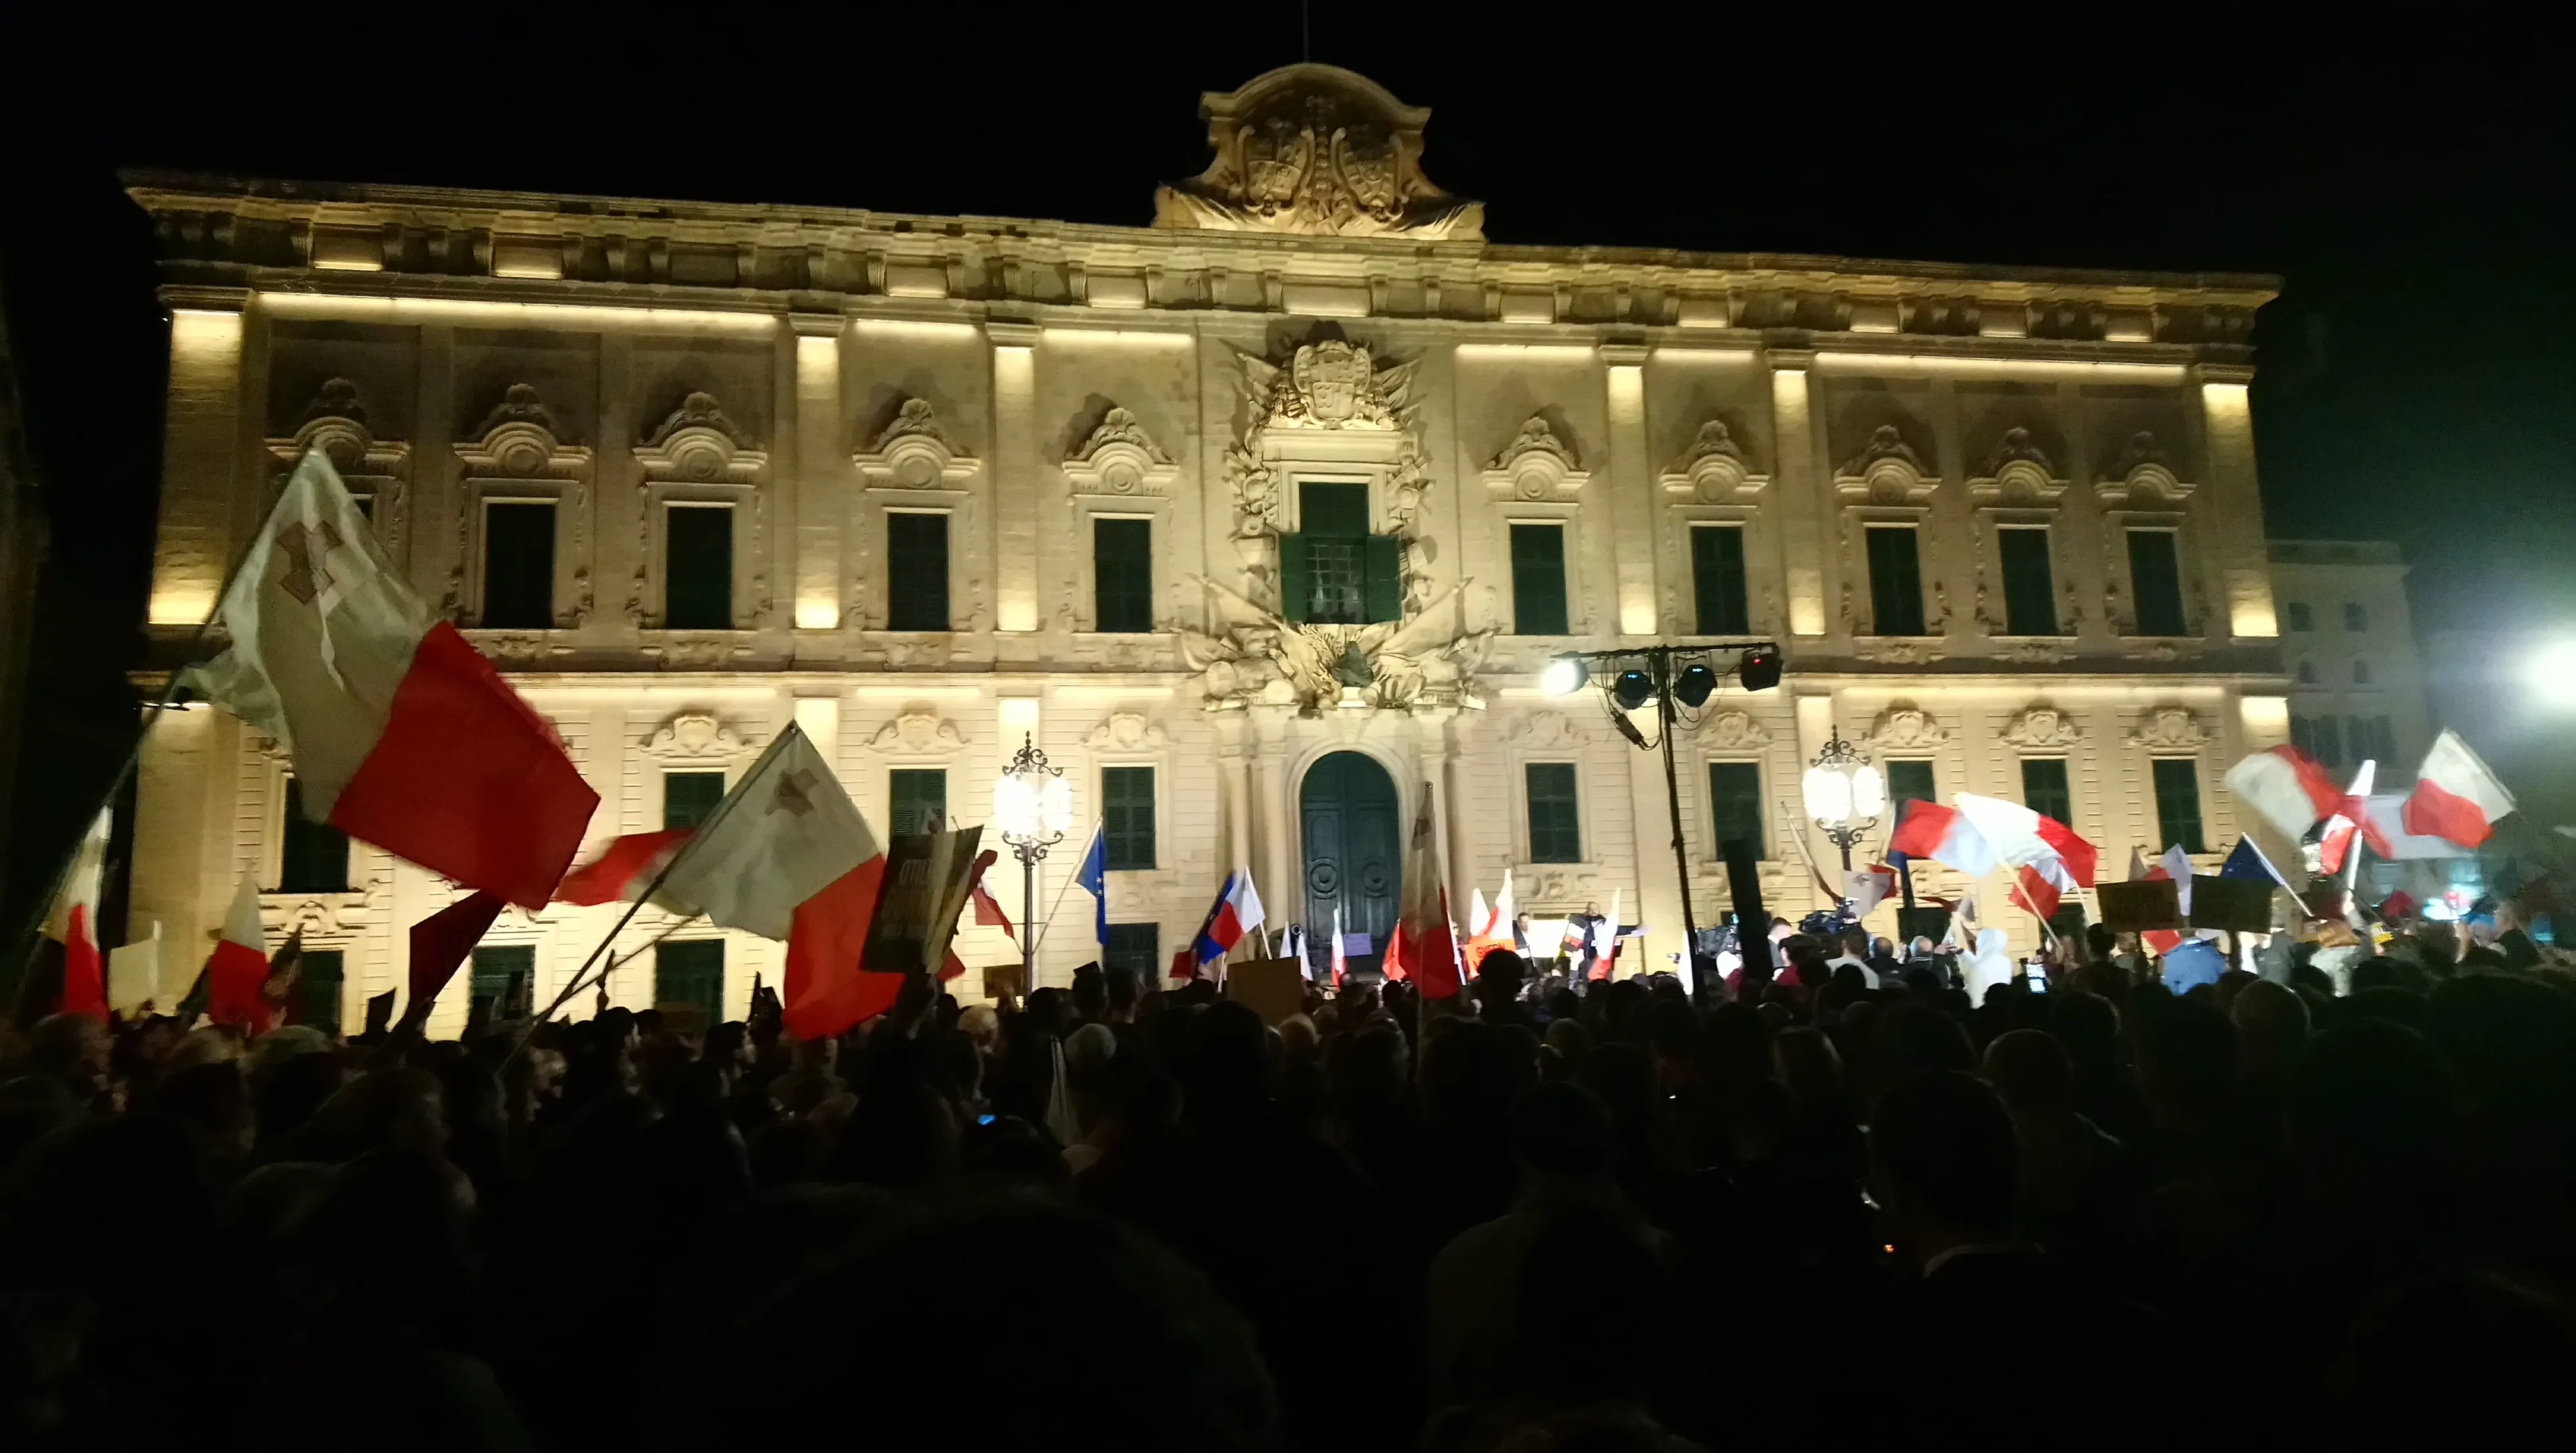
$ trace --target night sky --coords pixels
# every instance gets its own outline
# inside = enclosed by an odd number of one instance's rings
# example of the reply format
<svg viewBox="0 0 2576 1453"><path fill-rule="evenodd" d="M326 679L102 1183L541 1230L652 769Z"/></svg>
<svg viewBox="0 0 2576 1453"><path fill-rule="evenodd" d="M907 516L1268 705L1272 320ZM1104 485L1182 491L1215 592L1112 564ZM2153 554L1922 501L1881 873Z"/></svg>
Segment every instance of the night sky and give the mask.
<svg viewBox="0 0 2576 1453"><path fill-rule="evenodd" d="M2153 10L2129 28L2073 32L2020 15L1895 21L1789 6L1790 27L1729 7L1462 7L1455 11L1316 3L1311 57L1359 70L1433 112L1423 164L1439 186L1484 201L1496 243L1589 244L2284 275L2283 297L2260 314L2255 409L2266 512L2273 534L2402 540L2425 627L2569 619L2576 607L2576 278L2568 264L2571 115L2563 52L2522 34L2480 39L2352 27L2367 49L2320 35L2308 16L2267 33L2246 11ZM1195 98L1301 57L1294 5L1040 10L704 7L683 21L647 11L387 7L408 23L382 30L324 13L225 7L188 19L18 19L13 71L52 86L12 96L0 274L39 474L50 491L56 541L32 747L72 753L19 816L113 765L120 670L134 659L150 559L165 343L146 228L114 177L118 167L1145 223L1155 182L1196 174L1207 160Z"/></svg>

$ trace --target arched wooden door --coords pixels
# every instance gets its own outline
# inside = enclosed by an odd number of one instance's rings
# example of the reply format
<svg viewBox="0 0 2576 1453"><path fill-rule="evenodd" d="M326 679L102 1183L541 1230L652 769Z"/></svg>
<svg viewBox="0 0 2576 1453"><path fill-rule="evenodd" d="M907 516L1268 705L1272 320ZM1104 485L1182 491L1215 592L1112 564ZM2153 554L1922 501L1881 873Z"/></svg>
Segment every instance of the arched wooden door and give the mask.
<svg viewBox="0 0 2576 1453"><path fill-rule="evenodd" d="M1368 953L1348 956L1347 969L1374 973L1398 917L1402 843L1397 792L1389 774L1371 756L1343 750L1321 757L1308 771L1300 788L1309 958L1320 973L1329 973L1336 908L1345 935L1367 934Z"/></svg>

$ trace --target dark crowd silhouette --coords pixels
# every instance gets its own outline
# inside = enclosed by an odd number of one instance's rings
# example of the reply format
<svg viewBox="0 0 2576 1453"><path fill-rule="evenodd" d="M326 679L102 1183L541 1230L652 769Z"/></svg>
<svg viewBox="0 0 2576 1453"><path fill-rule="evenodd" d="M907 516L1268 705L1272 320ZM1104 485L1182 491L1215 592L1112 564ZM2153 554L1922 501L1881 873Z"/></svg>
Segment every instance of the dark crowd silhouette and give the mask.
<svg viewBox="0 0 2576 1453"><path fill-rule="evenodd" d="M2096 930L2085 957L1970 1000L1945 958L1790 936L1779 976L1703 1008L1667 975L1571 986L1496 951L1461 999L1419 1004L1403 983L1322 989L1275 1028L1204 981L1168 988L1096 966L997 1011L914 985L892 1012L835 1041L794 1042L764 994L750 1019L695 1031L651 1011L473 1028L462 1042L286 1027L245 1042L232 1030L54 1015L0 1042L0 1448L712 1449L734 1447L1560 1450L1821 1446L2562 1446L2576 1349L2576 986L2522 942L2467 949L2442 928L2353 966L2348 994L2303 962L2287 984L2240 973L2175 996L2134 948Z"/></svg>

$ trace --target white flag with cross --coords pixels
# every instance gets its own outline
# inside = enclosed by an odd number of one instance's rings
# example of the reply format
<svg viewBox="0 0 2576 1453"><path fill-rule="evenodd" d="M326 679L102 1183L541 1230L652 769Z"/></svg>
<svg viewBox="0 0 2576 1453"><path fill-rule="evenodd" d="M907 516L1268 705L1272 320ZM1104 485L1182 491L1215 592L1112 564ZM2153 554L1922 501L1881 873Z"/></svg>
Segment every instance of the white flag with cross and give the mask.
<svg viewBox="0 0 2576 1453"><path fill-rule="evenodd" d="M862 817L808 738L791 723L709 816L668 871L654 901L676 912L704 914L710 921L777 940L788 939L797 907L882 850Z"/></svg>

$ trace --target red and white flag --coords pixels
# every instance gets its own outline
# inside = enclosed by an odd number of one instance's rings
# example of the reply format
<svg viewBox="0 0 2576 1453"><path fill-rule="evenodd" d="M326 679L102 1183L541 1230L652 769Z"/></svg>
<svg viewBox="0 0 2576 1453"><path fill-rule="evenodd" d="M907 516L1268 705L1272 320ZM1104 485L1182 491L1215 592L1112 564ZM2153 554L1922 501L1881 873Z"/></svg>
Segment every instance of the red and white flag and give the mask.
<svg viewBox="0 0 2576 1453"><path fill-rule="evenodd" d="M2402 809L2403 826L2408 833L2437 837L2464 848L2477 848L2491 833L2493 823L2515 810L2515 800L2456 732L2445 729L2436 740L2419 769L2418 783Z"/></svg>
<svg viewBox="0 0 2576 1453"><path fill-rule="evenodd" d="M215 1024L238 1026L255 1033L267 1028L270 1011L260 993L270 967L256 886L252 878L246 874L239 884L219 938L205 966L207 996L206 1013Z"/></svg>
<svg viewBox="0 0 2576 1453"><path fill-rule="evenodd" d="M1389 979L1410 978L1426 998L1443 998L1458 995L1464 987L1460 955L1430 809L1432 795L1426 784L1406 855L1401 916L1384 954L1384 972Z"/></svg>
<svg viewBox="0 0 2576 1453"><path fill-rule="evenodd" d="M532 908L545 904L564 874L598 799L566 756L549 723L530 708L453 626L436 619L383 553L367 520L318 448L304 456L254 539L219 609L231 648L192 673L204 693L289 750L306 814L460 883Z"/></svg>
<svg viewBox="0 0 2576 1453"><path fill-rule="evenodd" d="M693 828L675 828L618 836L590 863L569 872L555 890L555 901L587 906L616 902L630 902L642 897L691 837Z"/></svg>
<svg viewBox="0 0 2576 1453"><path fill-rule="evenodd" d="M2041 919L2051 919L2057 914L2064 893L2074 890L2077 885L2062 859L2054 857L2018 867L2009 897Z"/></svg>
<svg viewBox="0 0 2576 1453"><path fill-rule="evenodd" d="M2394 858L2394 846L2369 814L2368 803L2375 777L2375 760L2364 760L2349 787L2327 818L2320 844L2320 865L2327 874L2340 871L2357 836L2366 842L2383 860Z"/></svg>
<svg viewBox="0 0 2576 1453"><path fill-rule="evenodd" d="M1250 931L1264 923L1265 912L1249 869L1238 869L1230 873L1191 947L1194 965L1201 968L1226 956Z"/></svg>
<svg viewBox="0 0 2576 1453"><path fill-rule="evenodd" d="M1480 940L1489 936L1492 922L1492 913L1479 885L1471 889L1471 899L1468 917L1468 935L1471 941Z"/></svg>
<svg viewBox="0 0 2576 1453"><path fill-rule="evenodd" d="M2323 765L2297 747L2282 745L2251 754L2230 768L2224 779L2226 786L2285 837L2297 842L2318 820L2336 812L2346 793Z"/></svg>
<svg viewBox="0 0 2576 1453"><path fill-rule="evenodd" d="M109 811L101 811L88 827L75 850L73 864L48 915L45 933L62 945L64 958L59 1011L107 1017L106 956L100 942L97 918L102 891L104 856L113 820Z"/></svg>
<svg viewBox="0 0 2576 1453"><path fill-rule="evenodd" d="M1334 910L1333 929L1330 960L1333 985L1338 989L1342 985L1347 967L1344 936L1344 925L1341 906L1337 902Z"/></svg>
<svg viewBox="0 0 2576 1453"><path fill-rule="evenodd" d="M1908 799L1900 822L1889 843L1890 850L1914 858L1934 860L1976 878L1990 872L2000 861L1997 849L1962 811L1924 799Z"/></svg>
<svg viewBox="0 0 2576 1453"><path fill-rule="evenodd" d="M655 902L680 914L702 914L714 923L775 940L790 939L798 907L884 851L839 782L800 728L791 722L694 832L665 872ZM792 985L786 997L792 1010L795 995Z"/></svg>
<svg viewBox="0 0 2576 1453"><path fill-rule="evenodd" d="M2177 885L2178 911L2187 916L2190 910L2190 900L2194 867L2187 852L2179 845L2173 845L2153 867L2145 867L2133 849L2132 881L2174 881ZM2169 953L2183 941L2184 934L2177 930L2152 930L2141 934L2141 942L2153 952L2160 955Z"/></svg>
<svg viewBox="0 0 2576 1453"><path fill-rule="evenodd" d="M2064 864L2066 886L2093 886L2099 851L2067 825L2019 803L1961 792L1953 797L1959 812L1973 824L1977 833L1993 847L2002 866L2042 865L2052 860Z"/></svg>

